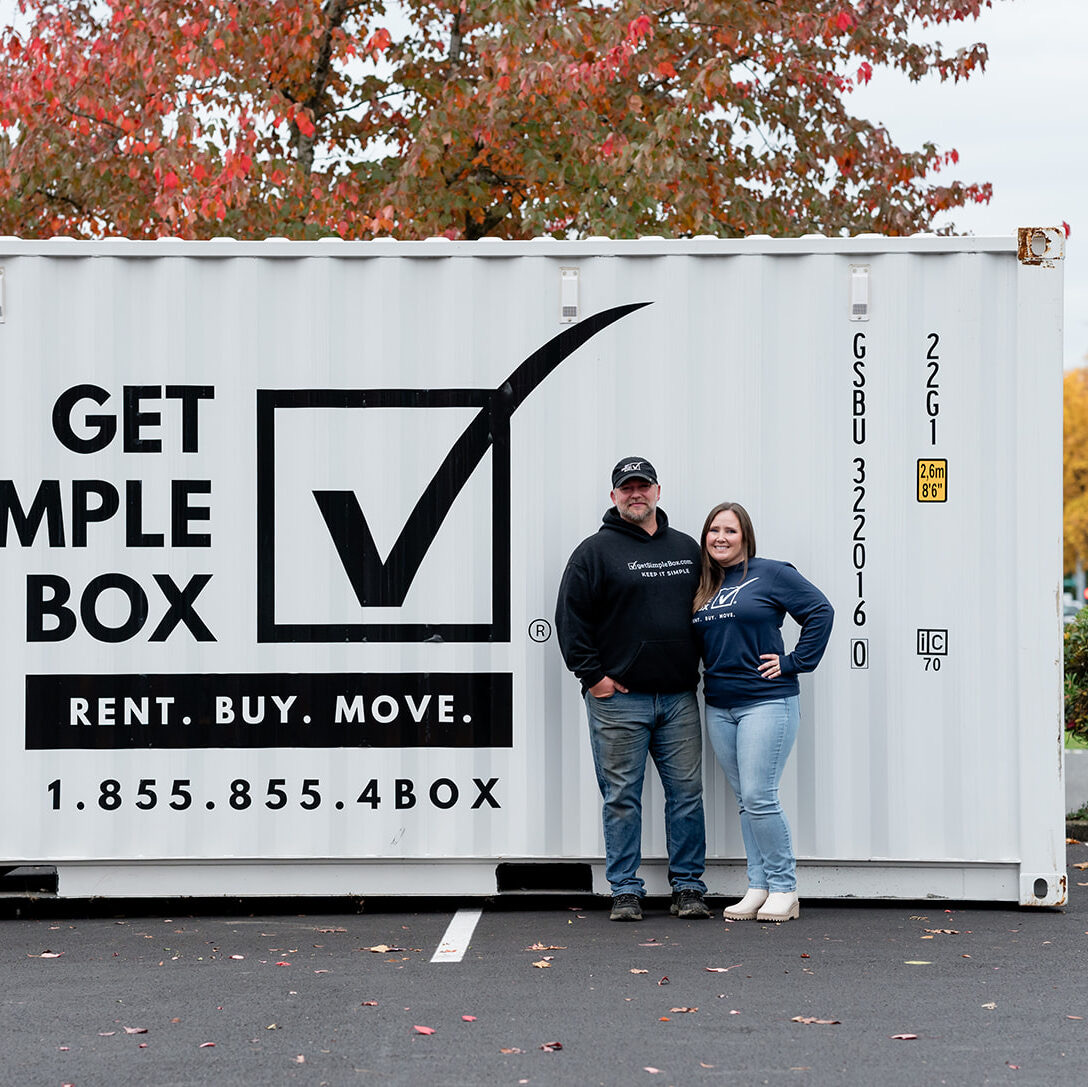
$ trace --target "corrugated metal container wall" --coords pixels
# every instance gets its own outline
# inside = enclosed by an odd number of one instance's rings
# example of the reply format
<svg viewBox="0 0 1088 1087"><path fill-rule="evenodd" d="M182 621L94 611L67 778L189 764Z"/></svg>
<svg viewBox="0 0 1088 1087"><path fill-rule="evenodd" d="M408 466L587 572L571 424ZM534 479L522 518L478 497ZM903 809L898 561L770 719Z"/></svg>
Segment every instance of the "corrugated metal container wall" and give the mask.
<svg viewBox="0 0 1088 1087"><path fill-rule="evenodd" d="M837 624L821 668L802 679L802 728L781 792L795 832L801 894L1063 901L1059 561L1061 240L1045 231L1035 252L1011 239L886 238L535 243L30 243L1 238L3 717L1 857L58 865L60 894L493 893L500 861L587 862L604 892L599 802L576 681L565 670L550 626L565 559L608 507L609 469L620 455L652 458L671 523L695 535L713 503L735 498L752 512L761 555L789 560L833 600ZM705 774L712 892L743 890L743 854L734 802L708 747ZM652 891L666 890L660 785L647 782L643 867Z"/></svg>

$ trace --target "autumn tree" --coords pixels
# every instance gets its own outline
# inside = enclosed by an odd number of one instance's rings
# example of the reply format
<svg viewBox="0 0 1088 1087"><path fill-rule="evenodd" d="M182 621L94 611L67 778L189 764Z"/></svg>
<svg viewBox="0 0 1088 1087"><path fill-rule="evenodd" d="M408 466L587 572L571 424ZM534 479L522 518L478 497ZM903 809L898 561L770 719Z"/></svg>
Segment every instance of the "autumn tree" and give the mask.
<svg viewBox="0 0 1088 1087"><path fill-rule="evenodd" d="M505 237L664 234L908 233L929 228L936 213L990 198L989 185L940 184L939 173L956 155L935 147L901 150L882 126L850 113L850 92L882 64L912 78L964 79L986 63L985 45L952 51L911 41L910 29L976 18L990 0L460 0L322 0L20 0L17 26L0 31L0 233L261 238L271 236Z"/></svg>
<svg viewBox="0 0 1088 1087"><path fill-rule="evenodd" d="M1063 409L1063 510L1064 568L1067 572L1075 569L1079 560L1082 565L1088 565L1088 367L1066 371L1064 378Z"/></svg>

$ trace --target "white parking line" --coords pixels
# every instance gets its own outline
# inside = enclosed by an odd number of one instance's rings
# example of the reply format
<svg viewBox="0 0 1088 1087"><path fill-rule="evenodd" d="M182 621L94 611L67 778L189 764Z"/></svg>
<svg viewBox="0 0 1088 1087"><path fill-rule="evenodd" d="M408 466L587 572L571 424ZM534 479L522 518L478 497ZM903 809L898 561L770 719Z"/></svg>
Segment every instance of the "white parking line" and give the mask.
<svg viewBox="0 0 1088 1087"><path fill-rule="evenodd" d="M431 962L460 962L469 946L476 926L482 914L482 910L462 909L455 913L436 951L432 957Z"/></svg>

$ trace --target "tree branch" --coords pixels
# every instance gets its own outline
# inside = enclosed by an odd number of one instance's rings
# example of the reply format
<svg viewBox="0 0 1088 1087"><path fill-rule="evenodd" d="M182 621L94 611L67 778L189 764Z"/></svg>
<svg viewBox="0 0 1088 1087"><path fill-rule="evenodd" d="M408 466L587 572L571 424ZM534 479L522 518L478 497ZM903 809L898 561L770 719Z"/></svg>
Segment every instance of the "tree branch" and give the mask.
<svg viewBox="0 0 1088 1087"><path fill-rule="evenodd" d="M327 0L324 11L327 22L310 83L309 92L301 104L312 113L315 121L325 114L319 107L325 95L330 74L334 31L340 27L350 6L349 0ZM291 128L298 161L305 174L309 175L313 168L316 132L310 135L303 134L296 122L292 122Z"/></svg>
<svg viewBox="0 0 1088 1087"><path fill-rule="evenodd" d="M454 13L454 16L447 59L451 75L457 68L459 64L463 40L461 29L462 10L459 6Z"/></svg>
<svg viewBox="0 0 1088 1087"><path fill-rule="evenodd" d="M75 210L82 214L86 213L86 209L84 205L72 198L62 194L38 187L31 190L34 194L44 197L46 200L58 203L63 203L69 205Z"/></svg>

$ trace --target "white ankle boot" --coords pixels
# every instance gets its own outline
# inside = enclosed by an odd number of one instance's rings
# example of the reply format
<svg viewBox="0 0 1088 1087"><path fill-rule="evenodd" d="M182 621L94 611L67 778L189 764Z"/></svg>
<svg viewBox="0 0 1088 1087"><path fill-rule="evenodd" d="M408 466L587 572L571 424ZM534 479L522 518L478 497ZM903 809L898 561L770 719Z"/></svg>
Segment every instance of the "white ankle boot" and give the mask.
<svg viewBox="0 0 1088 1087"><path fill-rule="evenodd" d="M765 902L756 914L756 919L761 921L782 922L799 917L799 900L796 892L771 892L767 897Z"/></svg>
<svg viewBox="0 0 1088 1087"><path fill-rule="evenodd" d="M755 919L760 908L768 898L768 891L765 889L749 888L744 897L739 901L731 906L724 908L723 917L730 920L748 920Z"/></svg>

